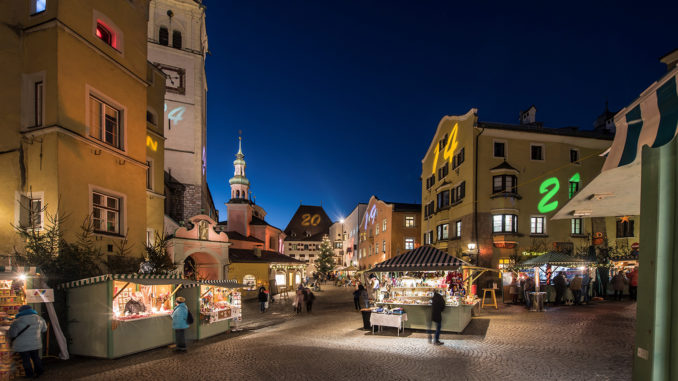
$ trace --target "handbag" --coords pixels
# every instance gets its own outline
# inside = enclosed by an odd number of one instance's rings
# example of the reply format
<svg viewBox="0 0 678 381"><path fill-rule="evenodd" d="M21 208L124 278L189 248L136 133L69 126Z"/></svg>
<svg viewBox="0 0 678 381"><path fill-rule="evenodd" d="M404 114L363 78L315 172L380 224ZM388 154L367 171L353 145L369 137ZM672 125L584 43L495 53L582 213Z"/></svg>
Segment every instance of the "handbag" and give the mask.
<svg viewBox="0 0 678 381"><path fill-rule="evenodd" d="M10 339L10 344L14 342L15 338L16 339L30 327L31 326L30 324L25 327L15 336L11 338Z"/></svg>

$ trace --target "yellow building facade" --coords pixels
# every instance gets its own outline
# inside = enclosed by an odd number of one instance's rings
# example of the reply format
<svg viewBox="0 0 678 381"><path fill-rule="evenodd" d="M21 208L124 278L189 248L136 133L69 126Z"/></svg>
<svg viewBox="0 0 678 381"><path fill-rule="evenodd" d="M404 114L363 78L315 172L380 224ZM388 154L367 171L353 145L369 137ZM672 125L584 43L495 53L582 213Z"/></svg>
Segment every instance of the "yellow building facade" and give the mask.
<svg viewBox="0 0 678 381"><path fill-rule="evenodd" d="M43 229L49 224L48 215L64 217L62 228L68 241L73 241L84 220L91 221L96 242L105 253L112 253L122 240L127 239L133 254L141 257L147 237L163 229L163 120L149 113L149 104L157 110L162 108L164 96L164 75L147 62L147 23L148 1L25 0L0 3L0 39L3 43L1 79L4 87L0 100L0 178L4 185L0 191L0 250L5 253L21 247L13 224Z"/></svg>
<svg viewBox="0 0 678 381"><path fill-rule="evenodd" d="M466 257L483 266L503 268L522 256L553 250L579 251L590 245L593 234L591 220L576 218L555 221L550 219L560 207L599 172L604 160L601 154L610 146L612 136L590 131L579 131L573 128L557 129L546 128L533 121L536 109L525 111L527 120L518 125L478 122L477 109L472 109L462 116L445 116L440 122L422 163L422 242L436 247L458 257Z"/></svg>

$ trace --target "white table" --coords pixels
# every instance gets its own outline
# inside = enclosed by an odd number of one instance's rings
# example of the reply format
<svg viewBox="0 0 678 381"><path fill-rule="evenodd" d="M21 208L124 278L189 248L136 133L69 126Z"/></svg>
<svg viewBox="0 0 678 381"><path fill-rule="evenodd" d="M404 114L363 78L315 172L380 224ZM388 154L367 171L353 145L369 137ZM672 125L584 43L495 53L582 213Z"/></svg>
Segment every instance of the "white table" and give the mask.
<svg viewBox="0 0 678 381"><path fill-rule="evenodd" d="M379 326L380 331L383 326L395 327L398 331L398 337L400 330L404 330L404 322L407 321L407 314L403 313L402 315L398 314L390 314L376 313L372 312L370 316L370 323L373 329L373 335L374 333L374 327Z"/></svg>

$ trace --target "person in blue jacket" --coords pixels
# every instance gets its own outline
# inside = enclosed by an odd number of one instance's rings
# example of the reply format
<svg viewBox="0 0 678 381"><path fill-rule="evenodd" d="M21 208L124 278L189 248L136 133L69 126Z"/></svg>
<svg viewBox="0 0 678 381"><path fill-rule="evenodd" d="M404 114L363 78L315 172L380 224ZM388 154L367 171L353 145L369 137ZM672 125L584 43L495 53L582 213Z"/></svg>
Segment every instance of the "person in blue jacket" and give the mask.
<svg viewBox="0 0 678 381"><path fill-rule="evenodd" d="M22 359L25 372L27 378L39 377L44 372L40 357L40 351L42 348L42 339L41 334L47 331L47 327L46 323L30 305L24 305L19 308L19 311L10 327L9 333L9 337L13 339L12 348L14 352L19 353Z"/></svg>
<svg viewBox="0 0 678 381"><path fill-rule="evenodd" d="M176 297L176 305L173 311L172 316L173 321L172 326L175 332L175 342L177 351L186 351L185 331L189 326L187 321L188 313L188 309L185 303L185 297Z"/></svg>

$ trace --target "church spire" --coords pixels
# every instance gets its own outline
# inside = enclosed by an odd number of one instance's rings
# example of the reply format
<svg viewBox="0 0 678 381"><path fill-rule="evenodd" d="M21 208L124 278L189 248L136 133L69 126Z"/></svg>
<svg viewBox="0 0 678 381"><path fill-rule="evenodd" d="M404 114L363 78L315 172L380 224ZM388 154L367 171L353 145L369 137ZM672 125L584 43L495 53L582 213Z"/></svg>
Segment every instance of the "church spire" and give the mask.
<svg viewBox="0 0 678 381"><path fill-rule="evenodd" d="M236 155L236 160L234 160L234 176L229 181L231 189L231 200L249 200L249 181L246 177L245 173L246 163L244 159L244 155L242 152L242 138L239 136L239 149Z"/></svg>

